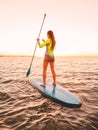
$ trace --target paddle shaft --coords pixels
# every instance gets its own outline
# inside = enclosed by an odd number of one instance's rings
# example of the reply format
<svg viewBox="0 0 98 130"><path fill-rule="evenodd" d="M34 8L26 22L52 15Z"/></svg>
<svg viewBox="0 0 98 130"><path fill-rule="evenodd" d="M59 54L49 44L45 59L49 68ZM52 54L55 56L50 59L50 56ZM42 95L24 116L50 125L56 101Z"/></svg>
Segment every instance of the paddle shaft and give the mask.
<svg viewBox="0 0 98 130"><path fill-rule="evenodd" d="M43 25L45 20L46 14L44 14L44 16L41 26L40 31L38 37L39 39L42 29ZM32 65L32 64L35 54L37 46L37 43L36 43L34 51L31 62L30 66L30 70Z"/></svg>

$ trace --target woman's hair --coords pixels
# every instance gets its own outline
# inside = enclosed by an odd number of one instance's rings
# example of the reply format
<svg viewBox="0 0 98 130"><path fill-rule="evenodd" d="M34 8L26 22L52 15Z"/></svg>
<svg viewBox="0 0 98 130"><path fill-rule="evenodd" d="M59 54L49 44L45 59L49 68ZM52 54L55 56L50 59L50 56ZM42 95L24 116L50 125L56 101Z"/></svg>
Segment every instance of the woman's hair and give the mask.
<svg viewBox="0 0 98 130"><path fill-rule="evenodd" d="M51 45L52 49L53 50L54 50L56 43L53 31L49 30L47 33L51 39L52 41L52 47Z"/></svg>

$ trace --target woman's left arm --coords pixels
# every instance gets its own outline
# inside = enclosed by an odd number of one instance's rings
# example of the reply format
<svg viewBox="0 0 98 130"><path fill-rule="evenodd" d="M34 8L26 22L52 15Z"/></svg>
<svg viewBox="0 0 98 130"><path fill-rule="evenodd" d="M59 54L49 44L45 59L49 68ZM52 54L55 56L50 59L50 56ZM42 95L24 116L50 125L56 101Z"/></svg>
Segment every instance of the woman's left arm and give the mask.
<svg viewBox="0 0 98 130"><path fill-rule="evenodd" d="M41 40L37 39L37 42L40 48L41 48L49 44L50 44L50 39L48 39L42 43L40 45L40 41Z"/></svg>

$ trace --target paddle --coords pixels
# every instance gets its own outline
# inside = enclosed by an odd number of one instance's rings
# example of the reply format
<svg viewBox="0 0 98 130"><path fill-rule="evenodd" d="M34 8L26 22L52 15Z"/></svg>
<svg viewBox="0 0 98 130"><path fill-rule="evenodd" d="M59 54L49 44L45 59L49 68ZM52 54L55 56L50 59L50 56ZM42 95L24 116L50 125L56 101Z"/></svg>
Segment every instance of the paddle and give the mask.
<svg viewBox="0 0 98 130"><path fill-rule="evenodd" d="M37 43L36 43L33 55L31 61L30 66L26 74L27 78L30 74L32 64L35 54L37 46ZM40 31L38 37L39 38L41 33L44 22L46 15L45 13L44 16L41 26Z"/></svg>

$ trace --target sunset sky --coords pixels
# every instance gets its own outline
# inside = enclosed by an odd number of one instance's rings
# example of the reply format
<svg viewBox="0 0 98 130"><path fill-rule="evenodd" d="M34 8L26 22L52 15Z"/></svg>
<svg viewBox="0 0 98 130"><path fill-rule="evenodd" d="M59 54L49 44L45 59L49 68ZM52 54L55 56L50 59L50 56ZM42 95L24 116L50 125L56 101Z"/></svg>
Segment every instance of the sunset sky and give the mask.
<svg viewBox="0 0 98 130"><path fill-rule="evenodd" d="M46 34L48 30L53 30L56 38L57 44L55 51L55 54L58 55L98 55L98 0L0 0L0 54L3 55L9 54L20 55L32 55L33 53L36 42L36 39L38 35L44 13L48 14L47 15L42 32L40 39L47 39ZM36 55L41 56L44 54L45 48L41 49L37 48Z"/></svg>

